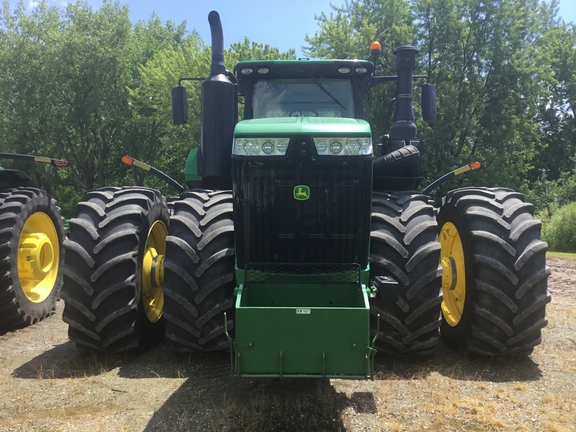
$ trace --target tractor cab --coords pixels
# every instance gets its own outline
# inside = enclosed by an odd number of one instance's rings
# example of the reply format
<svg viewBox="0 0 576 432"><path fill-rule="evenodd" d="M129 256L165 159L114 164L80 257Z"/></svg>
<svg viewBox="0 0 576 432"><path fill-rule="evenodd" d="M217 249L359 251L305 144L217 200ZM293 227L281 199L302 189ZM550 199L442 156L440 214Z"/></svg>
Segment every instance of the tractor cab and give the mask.
<svg viewBox="0 0 576 432"><path fill-rule="evenodd" d="M238 63L234 69L234 74L238 78L240 93L245 96L244 119L290 117L355 118L364 119L363 92L367 87L367 82L373 70L373 64L367 61L353 60L283 60L281 61L247 61Z"/></svg>

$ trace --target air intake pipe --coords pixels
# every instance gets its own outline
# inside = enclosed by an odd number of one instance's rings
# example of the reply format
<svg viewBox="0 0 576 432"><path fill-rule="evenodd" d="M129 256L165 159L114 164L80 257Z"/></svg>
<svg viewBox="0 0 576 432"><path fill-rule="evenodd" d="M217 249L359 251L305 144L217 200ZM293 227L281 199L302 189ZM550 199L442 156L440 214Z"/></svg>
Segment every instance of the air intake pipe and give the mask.
<svg viewBox="0 0 576 432"><path fill-rule="evenodd" d="M398 141L404 142L416 139L417 133L413 108L413 72L415 68L415 58L418 51L414 46L400 46L393 51L396 56L397 84L396 107L393 122L390 132L390 138L394 147L398 148L402 146Z"/></svg>
<svg viewBox="0 0 576 432"><path fill-rule="evenodd" d="M224 62L224 49L223 34L220 17L216 11L211 11L208 17L211 30L212 48L212 60L210 68L210 74L207 79L202 82L201 89L201 107L202 111L201 132L201 142L198 157L198 173L202 176L205 187L212 188L226 188L227 184L231 183L231 157L234 128L237 121L237 85L230 80Z"/></svg>
<svg viewBox="0 0 576 432"><path fill-rule="evenodd" d="M392 174L403 175L419 175L421 171L421 160L422 142L418 140L413 107L413 74L416 63L416 55L418 51L415 47L407 45L395 48L397 78L396 107L390 133L386 140L386 146L387 154L382 155L374 160L373 167L378 175L388 175Z"/></svg>

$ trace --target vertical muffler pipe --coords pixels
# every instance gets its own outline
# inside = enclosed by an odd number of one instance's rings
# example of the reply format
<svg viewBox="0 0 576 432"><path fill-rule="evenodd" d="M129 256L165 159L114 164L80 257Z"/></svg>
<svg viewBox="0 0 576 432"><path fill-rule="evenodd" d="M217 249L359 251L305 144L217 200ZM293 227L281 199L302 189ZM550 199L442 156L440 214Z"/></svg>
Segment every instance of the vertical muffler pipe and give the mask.
<svg viewBox="0 0 576 432"><path fill-rule="evenodd" d="M219 14L215 11L211 11L208 17L211 30L212 48L212 59L209 77L201 83L201 103L202 113L200 150L198 156L198 170L203 179L205 187L214 189L227 188L225 185L231 182L231 157L234 128L237 121L237 87L228 77L224 61L224 47L222 27Z"/></svg>
<svg viewBox="0 0 576 432"><path fill-rule="evenodd" d="M416 140L417 134L417 129L415 123L413 104L413 74L415 67L415 59L418 51L414 46L407 45L396 48L394 51L396 58L397 84L396 107L392 127L391 125L390 136L393 150L403 147L409 144L411 140Z"/></svg>

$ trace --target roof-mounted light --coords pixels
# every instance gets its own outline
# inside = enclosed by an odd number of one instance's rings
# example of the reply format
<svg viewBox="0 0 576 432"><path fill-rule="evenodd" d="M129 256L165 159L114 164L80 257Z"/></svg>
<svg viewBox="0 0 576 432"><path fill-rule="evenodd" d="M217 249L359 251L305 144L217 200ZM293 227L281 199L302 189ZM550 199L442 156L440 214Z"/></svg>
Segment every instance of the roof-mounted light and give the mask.
<svg viewBox="0 0 576 432"><path fill-rule="evenodd" d="M240 70L240 73L244 75L249 75L253 73L253 69L251 68L244 68Z"/></svg>
<svg viewBox="0 0 576 432"><path fill-rule="evenodd" d="M381 44L377 41L373 41L370 48L370 54L372 58L376 58L380 56L381 54L381 49L382 51Z"/></svg>

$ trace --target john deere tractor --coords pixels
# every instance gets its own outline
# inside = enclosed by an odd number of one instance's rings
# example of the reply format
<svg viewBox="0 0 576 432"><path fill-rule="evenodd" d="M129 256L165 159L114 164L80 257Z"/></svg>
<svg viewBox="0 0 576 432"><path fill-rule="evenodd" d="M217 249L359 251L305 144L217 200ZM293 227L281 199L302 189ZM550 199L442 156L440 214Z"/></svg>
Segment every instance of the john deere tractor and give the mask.
<svg viewBox="0 0 576 432"><path fill-rule="evenodd" d="M0 332L35 323L52 314L62 283L62 272L64 228L60 210L49 193L34 186L30 177L21 170L0 168ZM58 167L64 167L68 165L67 161L27 155L0 153L0 159L11 159L45 163Z"/></svg>
<svg viewBox="0 0 576 432"><path fill-rule="evenodd" d="M78 217L70 221L70 239L66 244L63 297L70 338L80 346L101 350L122 351L147 345L164 334L171 348L186 353L229 349L234 377L371 377L375 353L431 353L441 334L448 342L482 355L528 355L541 340L541 330L546 324L545 305L550 299L547 289L546 244L540 240L540 225L521 194L502 188L469 188L450 191L437 210L426 193L443 181L478 166L474 163L449 174L420 192L422 143L417 137L412 100L416 50L412 45L396 48L396 76L376 76L373 60L243 61L228 72L224 64L222 28L217 11L208 15L212 33L212 61L209 77L202 82L202 126L200 147L190 152L184 172L188 189L168 201L158 191L139 187L104 188L91 193L78 206ZM384 82L396 83L395 113L389 134L375 141L363 109L369 89ZM188 104L183 79L173 91L173 123L186 123ZM422 86L424 120L433 122L436 109L434 85ZM243 120L238 121L238 100L243 100ZM129 163L147 169L151 167L128 158Z"/></svg>

